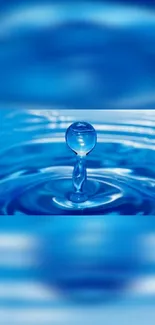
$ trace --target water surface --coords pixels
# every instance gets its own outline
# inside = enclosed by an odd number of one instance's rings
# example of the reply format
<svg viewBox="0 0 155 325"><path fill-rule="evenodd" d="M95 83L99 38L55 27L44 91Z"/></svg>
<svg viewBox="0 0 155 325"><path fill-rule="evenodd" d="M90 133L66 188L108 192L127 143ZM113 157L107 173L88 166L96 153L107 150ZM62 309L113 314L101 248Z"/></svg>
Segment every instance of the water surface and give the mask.
<svg viewBox="0 0 155 325"><path fill-rule="evenodd" d="M81 119L80 111L70 111L26 109L8 109L1 110L0 155L0 214L12 214L48 215L55 214L68 215L91 214L146 215L155 214L155 168L154 164L155 154L155 111L83 111L82 119L92 123L97 132L98 139L96 147L87 157L87 167L88 179L87 183L88 201L77 205L68 200L69 194L73 190L72 183L72 173L76 158L75 154L69 149L65 142L65 133L68 126L74 121Z"/></svg>

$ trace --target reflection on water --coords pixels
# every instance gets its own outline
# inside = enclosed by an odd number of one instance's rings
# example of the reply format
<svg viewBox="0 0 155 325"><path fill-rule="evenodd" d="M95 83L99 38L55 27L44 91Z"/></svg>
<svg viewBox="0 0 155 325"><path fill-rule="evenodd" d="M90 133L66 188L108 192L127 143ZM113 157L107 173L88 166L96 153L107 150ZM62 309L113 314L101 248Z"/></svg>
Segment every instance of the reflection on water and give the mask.
<svg viewBox="0 0 155 325"><path fill-rule="evenodd" d="M87 158L87 168L88 178L87 187L88 201L75 205L68 200L72 187L72 173L76 158L64 141L66 129L73 121L80 120L80 111L67 111L19 109L2 109L1 114L0 170L0 208L1 214L40 215L74 215L97 215L109 214L126 215L153 215L155 211L155 169L154 165L155 153L155 111L97 111L83 111L82 119L92 123L97 131L98 139L96 147Z"/></svg>
<svg viewBox="0 0 155 325"><path fill-rule="evenodd" d="M13 3L9 5L4 4L0 13L0 68L1 72L0 79L0 100L4 102L46 104L60 108L154 108L155 102L155 97L154 93L155 85L155 7L137 5L130 2L120 3L115 2L111 3L102 1L78 2L70 3L65 1L51 2L23 1Z"/></svg>

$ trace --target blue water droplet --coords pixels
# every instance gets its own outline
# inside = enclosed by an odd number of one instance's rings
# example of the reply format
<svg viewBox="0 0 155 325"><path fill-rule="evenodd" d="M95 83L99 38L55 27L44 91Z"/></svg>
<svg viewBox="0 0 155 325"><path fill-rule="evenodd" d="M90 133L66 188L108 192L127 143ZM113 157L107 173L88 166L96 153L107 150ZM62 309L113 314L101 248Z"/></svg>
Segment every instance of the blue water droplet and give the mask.
<svg viewBox="0 0 155 325"><path fill-rule="evenodd" d="M70 200L77 203L86 201L88 199L87 194L85 191L85 188L87 177L86 167L85 156L92 151L95 146L97 139L96 131L95 130L92 125L86 122L76 122L71 125L67 130L66 135L66 141L68 145L77 155L77 159L74 167L73 174L73 183L74 191L70 196Z"/></svg>
<svg viewBox="0 0 155 325"><path fill-rule="evenodd" d="M66 136L66 141L69 147L77 154L81 156L85 156L87 154L92 151L95 146L97 139L96 131L92 125L86 122L75 122L67 129Z"/></svg>

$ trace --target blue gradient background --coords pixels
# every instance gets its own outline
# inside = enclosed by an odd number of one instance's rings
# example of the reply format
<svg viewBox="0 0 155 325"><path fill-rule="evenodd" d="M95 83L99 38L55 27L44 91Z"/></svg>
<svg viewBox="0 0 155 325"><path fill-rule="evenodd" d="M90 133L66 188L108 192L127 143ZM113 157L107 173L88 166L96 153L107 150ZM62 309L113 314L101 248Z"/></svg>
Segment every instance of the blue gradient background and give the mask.
<svg viewBox="0 0 155 325"><path fill-rule="evenodd" d="M146 216L103 216L71 217L19 216L0 216L0 324L17 325L55 324L76 325L92 324L147 325L155 325L155 218ZM155 1L47 1L26 1L2 0L0 4L0 109L28 107L46 109L94 109L99 108L140 109L155 108ZM19 137L15 138L8 131L8 138L0 139L1 148L5 149L8 144L24 140ZM0 122L2 128L3 113ZM152 132L150 140L154 141ZM0 172L6 167L4 163ZM12 169L17 168L12 164Z"/></svg>
<svg viewBox="0 0 155 325"><path fill-rule="evenodd" d="M93 108L154 108L155 102L155 14L154 1L106 1L53 1L2 1L0 11L0 101L3 106L6 102L13 103L48 106L60 109Z"/></svg>
<svg viewBox="0 0 155 325"><path fill-rule="evenodd" d="M154 308L155 296L155 222L154 216L150 219L139 216L126 216L125 218L116 216L104 217L94 216L90 218L86 217L63 217L59 216L55 217L36 216L18 217L1 216L0 221L0 313L0 324L74 324L103 324L103 322L110 324L118 323L127 325L131 323L132 317L132 324L148 324L153 325L155 314ZM109 275L117 280L117 288L105 286L105 290L97 286L97 282L104 276L103 272L99 274L95 271L99 261L104 263L104 267L111 265L111 271ZM82 286L81 278L82 274L86 276L87 280L94 276L88 288ZM64 287L61 280L68 277L68 285ZM82 299L86 292L91 300ZM76 281L76 286L71 286L72 280ZM123 286L118 279L124 279ZM75 270L71 275L68 270Z"/></svg>

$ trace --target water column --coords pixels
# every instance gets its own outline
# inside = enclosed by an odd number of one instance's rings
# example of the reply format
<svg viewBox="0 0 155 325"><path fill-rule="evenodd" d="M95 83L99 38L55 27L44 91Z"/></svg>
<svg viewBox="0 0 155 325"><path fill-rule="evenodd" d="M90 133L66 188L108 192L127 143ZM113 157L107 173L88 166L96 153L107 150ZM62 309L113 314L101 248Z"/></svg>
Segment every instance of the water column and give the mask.
<svg viewBox="0 0 155 325"><path fill-rule="evenodd" d="M75 122L67 129L66 134L66 141L71 150L75 152L77 156L76 159L75 166L74 164L73 176L72 178L74 191L70 196L70 200L73 202L78 203L85 202L88 198L86 191L87 174L86 167L86 156L92 151L96 144L97 138L96 132L92 125L86 122Z"/></svg>

